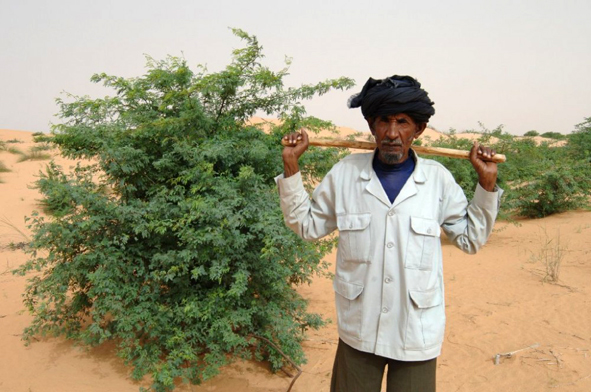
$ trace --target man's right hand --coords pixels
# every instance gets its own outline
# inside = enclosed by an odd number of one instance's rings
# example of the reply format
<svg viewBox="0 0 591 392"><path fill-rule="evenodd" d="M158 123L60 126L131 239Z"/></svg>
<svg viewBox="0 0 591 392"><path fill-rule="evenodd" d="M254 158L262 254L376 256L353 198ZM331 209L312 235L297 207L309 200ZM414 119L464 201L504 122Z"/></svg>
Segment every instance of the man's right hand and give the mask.
<svg viewBox="0 0 591 392"><path fill-rule="evenodd" d="M300 133L296 132L291 133L283 137L283 144L286 145L283 150L282 155L284 163L284 177L289 177L295 174L299 171L299 166L298 161L300 157L307 149L309 145L309 139L306 132L303 128Z"/></svg>

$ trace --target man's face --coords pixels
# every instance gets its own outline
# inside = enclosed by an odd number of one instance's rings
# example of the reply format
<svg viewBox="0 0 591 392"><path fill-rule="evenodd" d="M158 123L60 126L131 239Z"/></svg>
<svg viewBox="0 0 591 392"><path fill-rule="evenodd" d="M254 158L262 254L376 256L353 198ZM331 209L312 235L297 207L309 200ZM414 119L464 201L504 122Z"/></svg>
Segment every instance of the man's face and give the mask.
<svg viewBox="0 0 591 392"><path fill-rule="evenodd" d="M375 138L378 149L378 158L382 163L390 164L401 163L408 159L410 146L415 138L417 138L424 130L427 124L423 123L417 124L411 117L401 112L400 114L390 115L367 120L371 131Z"/></svg>

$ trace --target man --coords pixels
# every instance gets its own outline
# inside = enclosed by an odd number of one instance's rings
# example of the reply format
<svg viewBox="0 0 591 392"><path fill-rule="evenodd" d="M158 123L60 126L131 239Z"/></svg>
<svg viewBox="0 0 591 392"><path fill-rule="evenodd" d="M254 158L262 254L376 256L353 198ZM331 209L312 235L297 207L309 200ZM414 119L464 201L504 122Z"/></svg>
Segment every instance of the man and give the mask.
<svg viewBox="0 0 591 392"><path fill-rule="evenodd" d="M305 240L317 239L339 229L339 241L334 282L338 321L339 341L331 383L331 391L380 391L384 367L388 364L387 391L435 391L436 358L440 353L444 335L445 313L440 227L455 245L467 253L474 253L485 243L493 228L502 191L496 187L497 166L489 160L495 153L475 142L470 153L470 160L480 180L470 204L448 170L435 161L419 158L411 148L412 141L422 134L430 117L434 114L433 103L417 81L410 76L395 76L381 80L369 79L360 93L351 98L349 107L360 107L378 146L373 153L349 155L334 166L315 190L311 199L304 189L299 171L298 160L308 147L308 137L305 131L288 135L284 138L290 144L283 149L284 173L277 181L286 224Z"/></svg>

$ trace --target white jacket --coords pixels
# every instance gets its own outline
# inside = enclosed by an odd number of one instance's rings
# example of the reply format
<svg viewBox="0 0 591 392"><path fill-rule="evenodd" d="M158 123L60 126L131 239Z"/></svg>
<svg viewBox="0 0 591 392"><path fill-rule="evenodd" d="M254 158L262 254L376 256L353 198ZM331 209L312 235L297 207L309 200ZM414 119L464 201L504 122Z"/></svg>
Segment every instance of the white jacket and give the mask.
<svg viewBox="0 0 591 392"><path fill-rule="evenodd" d="M449 171L436 161L419 158L412 152L417 164L414 171L393 203L390 202L371 164L374 153L351 154L335 165L315 190L311 199L305 190L299 173L288 178L277 177L281 203L286 224L305 240L315 240L339 229L339 242L334 283L340 339L355 349L398 360L417 361L432 359L440 354L444 335L445 313L440 227L457 247L468 253L475 253L486 241L492 230L499 206L502 190L488 192L478 185L473 199L469 205L462 190Z"/></svg>

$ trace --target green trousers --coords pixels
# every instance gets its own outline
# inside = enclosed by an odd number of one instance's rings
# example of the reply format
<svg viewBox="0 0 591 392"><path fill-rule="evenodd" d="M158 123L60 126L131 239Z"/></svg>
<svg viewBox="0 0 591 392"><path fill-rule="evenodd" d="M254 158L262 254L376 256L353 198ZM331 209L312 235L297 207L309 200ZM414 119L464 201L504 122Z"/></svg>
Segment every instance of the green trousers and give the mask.
<svg viewBox="0 0 591 392"><path fill-rule="evenodd" d="M436 358L425 361L408 362L395 360L356 350L346 344L339 339L338 347L334 364L331 382L331 392L380 392L384 372L387 364L387 392L436 392Z"/></svg>

